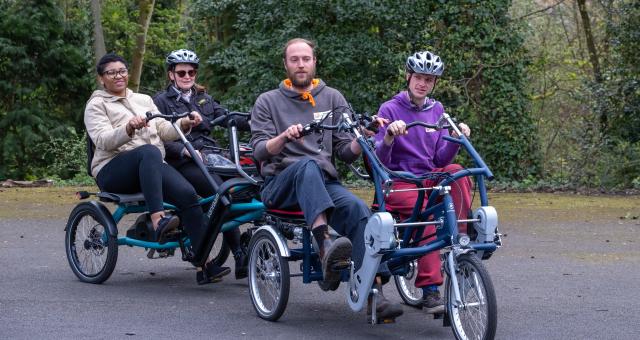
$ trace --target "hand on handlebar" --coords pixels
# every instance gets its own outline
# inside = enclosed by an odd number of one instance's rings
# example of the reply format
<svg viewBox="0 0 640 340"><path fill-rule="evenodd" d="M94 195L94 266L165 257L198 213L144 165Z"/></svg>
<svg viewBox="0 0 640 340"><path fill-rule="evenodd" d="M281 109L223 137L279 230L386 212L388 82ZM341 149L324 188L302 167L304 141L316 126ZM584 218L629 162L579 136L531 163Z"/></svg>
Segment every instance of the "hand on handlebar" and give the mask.
<svg viewBox="0 0 640 340"><path fill-rule="evenodd" d="M396 136L405 135L408 133L406 124L405 122L401 120L397 120L388 125L385 136L384 137L384 141L386 145L391 145Z"/></svg>
<svg viewBox="0 0 640 340"><path fill-rule="evenodd" d="M302 136L303 126L300 124L296 124L289 126L282 134L286 139L288 141L295 141L302 142L302 140L303 134Z"/></svg>
<svg viewBox="0 0 640 340"><path fill-rule="evenodd" d="M363 133L368 137L372 136L376 134L377 134L379 128L389 123L389 120L384 118L379 117L375 115L371 117L372 121L370 123L363 127Z"/></svg>
<svg viewBox="0 0 640 340"><path fill-rule="evenodd" d="M181 120L181 126L182 130L188 130L193 127L198 125L202 122L202 118L200 114L196 111L192 111L189 115L189 119L185 119Z"/></svg>
<svg viewBox="0 0 640 340"><path fill-rule="evenodd" d="M148 126L148 122L145 118L138 116L136 116L131 118L127 124L126 129L127 134L131 137L132 136L134 131Z"/></svg>
<svg viewBox="0 0 640 340"><path fill-rule="evenodd" d="M465 124L464 123L460 123L459 122L458 127L462 133L465 137L469 137L471 132L470 128ZM459 137L458 133L454 130L452 132L452 136L455 137Z"/></svg>
<svg viewBox="0 0 640 340"><path fill-rule="evenodd" d="M185 147L182 152L184 156L191 158L191 155ZM198 150L194 150L196 154L197 154L200 159L200 160L204 160L203 159L201 152Z"/></svg>

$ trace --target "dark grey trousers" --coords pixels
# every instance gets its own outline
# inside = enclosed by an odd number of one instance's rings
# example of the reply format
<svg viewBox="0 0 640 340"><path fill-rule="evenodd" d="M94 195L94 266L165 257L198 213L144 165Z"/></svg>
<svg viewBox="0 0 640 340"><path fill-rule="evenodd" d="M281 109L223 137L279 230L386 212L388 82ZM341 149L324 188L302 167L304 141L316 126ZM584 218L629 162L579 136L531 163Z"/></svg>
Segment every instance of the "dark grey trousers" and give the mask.
<svg viewBox="0 0 640 340"><path fill-rule="evenodd" d="M348 237L353 246L352 256L356 271L361 267L364 254L364 232L367 221L371 213L367 205L359 198L346 189L339 181L326 179L320 167L313 158L305 158L289 166L278 175L267 177L261 193L262 201L268 208L281 209L287 209L300 208L304 215L306 222L310 226L320 213L326 212L329 223L333 229L341 235Z"/></svg>

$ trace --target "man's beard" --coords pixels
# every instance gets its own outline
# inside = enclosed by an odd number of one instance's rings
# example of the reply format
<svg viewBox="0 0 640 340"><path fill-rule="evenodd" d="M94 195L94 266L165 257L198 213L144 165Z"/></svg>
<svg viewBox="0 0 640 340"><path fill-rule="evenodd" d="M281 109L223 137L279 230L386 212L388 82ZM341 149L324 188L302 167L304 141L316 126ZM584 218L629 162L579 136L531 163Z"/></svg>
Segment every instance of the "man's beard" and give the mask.
<svg viewBox="0 0 640 340"><path fill-rule="evenodd" d="M297 88L305 88L309 87L312 81L315 76L315 70L313 69L306 73L306 76L304 80L300 80L296 77L296 73L295 71L291 72L288 71L288 77L291 81L293 86Z"/></svg>

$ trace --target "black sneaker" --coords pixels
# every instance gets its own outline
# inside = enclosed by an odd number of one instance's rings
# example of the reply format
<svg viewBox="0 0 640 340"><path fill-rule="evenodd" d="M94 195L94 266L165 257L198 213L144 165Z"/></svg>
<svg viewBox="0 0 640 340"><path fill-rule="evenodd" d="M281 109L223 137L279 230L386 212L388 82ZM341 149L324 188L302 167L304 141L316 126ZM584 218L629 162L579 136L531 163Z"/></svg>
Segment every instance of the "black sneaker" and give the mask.
<svg viewBox="0 0 640 340"><path fill-rule="evenodd" d="M234 254L235 266L235 279L242 279L247 277L248 265L247 260L247 256L241 251L239 251Z"/></svg>
<svg viewBox="0 0 640 340"><path fill-rule="evenodd" d="M159 220L158 225L155 231L155 239L158 243L162 244L167 242L167 236L175 231L178 227L180 223L180 219L174 215L165 215Z"/></svg>
<svg viewBox="0 0 640 340"><path fill-rule="evenodd" d="M212 283L216 283L222 281L222 277L230 273L230 267L221 267L212 262L205 264L204 270L198 271L196 273L196 277L198 285L202 285Z"/></svg>
<svg viewBox="0 0 640 340"><path fill-rule="evenodd" d="M395 319L403 314L403 310L402 306L398 303L393 303L384 297L384 295L380 294L376 305L376 315L378 322L383 323L390 323L395 322ZM372 310L371 306L372 302L372 295L370 295L368 299L367 310L367 317L370 323L371 319Z"/></svg>
<svg viewBox="0 0 640 340"><path fill-rule="evenodd" d="M444 313L444 300L441 296L439 291L435 291L427 294L423 297L422 301L422 305L426 312L430 314L439 314Z"/></svg>
<svg viewBox="0 0 640 340"><path fill-rule="evenodd" d="M329 244L326 239L325 247L329 247L324 249L325 253L321 260L322 261L323 281L320 285L321 289L326 290L335 290L339 285L341 278L341 270L349 267L351 258L352 249L352 245L349 239L345 237L340 237Z"/></svg>

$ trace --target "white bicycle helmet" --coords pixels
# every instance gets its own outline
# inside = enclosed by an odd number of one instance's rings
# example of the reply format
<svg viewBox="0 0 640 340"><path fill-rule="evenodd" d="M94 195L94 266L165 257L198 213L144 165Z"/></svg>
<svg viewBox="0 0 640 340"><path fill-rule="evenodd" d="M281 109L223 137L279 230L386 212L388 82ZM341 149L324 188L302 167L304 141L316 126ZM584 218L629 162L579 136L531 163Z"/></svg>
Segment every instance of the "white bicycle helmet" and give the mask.
<svg viewBox="0 0 640 340"><path fill-rule="evenodd" d="M408 57L406 64L406 71L410 73L417 73L437 76L441 76L444 70L444 64L440 57L428 51L424 51L420 52L417 52L412 55Z"/></svg>
<svg viewBox="0 0 640 340"><path fill-rule="evenodd" d="M167 69L172 69L177 64L184 63L193 65L197 68L199 64L199 59L195 52L185 49L181 49L170 52L166 59Z"/></svg>

